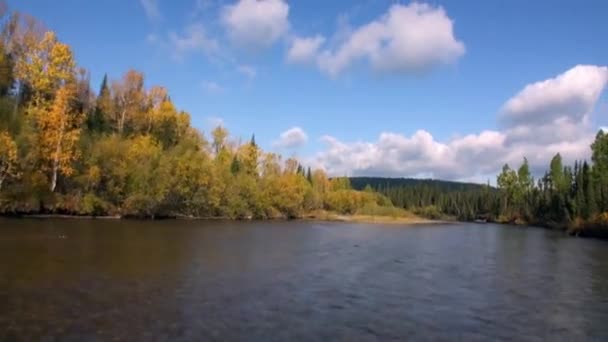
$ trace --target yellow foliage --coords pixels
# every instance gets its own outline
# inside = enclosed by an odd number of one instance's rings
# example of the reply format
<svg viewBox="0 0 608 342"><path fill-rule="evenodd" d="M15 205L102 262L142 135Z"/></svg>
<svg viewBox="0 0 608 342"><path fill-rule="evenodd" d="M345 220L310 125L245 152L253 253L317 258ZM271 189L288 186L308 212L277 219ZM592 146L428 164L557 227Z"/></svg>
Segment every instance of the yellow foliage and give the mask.
<svg viewBox="0 0 608 342"><path fill-rule="evenodd" d="M126 127L132 124L135 119L140 117L145 109L146 95L144 92L144 75L140 72L133 70L129 70L123 77L122 81L113 83L112 88L112 92L115 98L115 104L114 112L112 116L112 120L114 127L119 133L123 133Z"/></svg>
<svg viewBox="0 0 608 342"><path fill-rule="evenodd" d="M40 157L43 162L43 167L53 173L52 177L56 177L57 172L67 176L71 175L73 171L72 166L72 162L78 157L78 151L76 144L80 136L81 130L81 125L84 118L83 113L76 111L73 107L72 102L74 98L74 88L70 85L65 85L57 90L55 98L50 107L35 108L38 109L32 112L36 114L34 119L38 130L38 147L40 151ZM51 190L55 190L53 184Z"/></svg>
<svg viewBox="0 0 608 342"><path fill-rule="evenodd" d="M9 178L14 178L18 177L17 166L18 161L17 158L17 146L11 137L7 132L0 132L0 190L2 189L2 185L5 180Z"/></svg>
<svg viewBox="0 0 608 342"><path fill-rule="evenodd" d="M26 46L23 56L16 61L15 72L17 78L30 85L35 94L39 96L44 96L52 93L58 88L65 84L73 81L75 77L75 62L70 47L66 44L59 42L54 32L49 31L45 33L41 40L32 40L31 46Z"/></svg>
<svg viewBox="0 0 608 342"><path fill-rule="evenodd" d="M597 225L604 227L608 227L608 212L603 212L597 216L596 221Z"/></svg>

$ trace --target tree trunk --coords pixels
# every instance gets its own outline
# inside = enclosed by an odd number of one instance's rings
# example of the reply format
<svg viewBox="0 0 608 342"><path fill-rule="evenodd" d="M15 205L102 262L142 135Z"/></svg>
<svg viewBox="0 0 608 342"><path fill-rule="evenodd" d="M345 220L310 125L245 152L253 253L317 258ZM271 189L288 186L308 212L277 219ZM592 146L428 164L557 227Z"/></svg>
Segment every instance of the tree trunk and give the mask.
<svg viewBox="0 0 608 342"><path fill-rule="evenodd" d="M21 94L21 86L19 83L16 87L15 102L14 101L13 116L13 120L15 120L17 118L18 110L20 104Z"/></svg>
<svg viewBox="0 0 608 342"><path fill-rule="evenodd" d="M50 189L51 192L54 192L56 187L57 183L59 164L59 159L61 155L62 151L62 143L65 124L65 122L62 122L61 128L61 132L58 140L57 143L55 154L53 162L52 175Z"/></svg>
<svg viewBox="0 0 608 342"><path fill-rule="evenodd" d="M122 134L123 132L125 119L126 113L126 109L124 109L121 111L121 115L119 120L118 129L119 133Z"/></svg>

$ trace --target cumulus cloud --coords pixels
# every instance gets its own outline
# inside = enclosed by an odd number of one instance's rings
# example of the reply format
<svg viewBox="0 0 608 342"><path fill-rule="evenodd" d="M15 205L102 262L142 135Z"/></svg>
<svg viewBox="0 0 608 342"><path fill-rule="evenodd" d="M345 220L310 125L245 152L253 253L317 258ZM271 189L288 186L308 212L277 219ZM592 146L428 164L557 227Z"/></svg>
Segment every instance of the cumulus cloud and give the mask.
<svg viewBox="0 0 608 342"><path fill-rule="evenodd" d="M594 129L590 124L590 118L603 90L608 83L608 67L604 67L589 65L578 65L553 78L530 84L505 103L499 114L499 121L502 127L508 135L507 145L514 145L526 144L531 141L542 145L566 143L577 143L582 145L588 142L590 134Z"/></svg>
<svg viewBox="0 0 608 342"><path fill-rule="evenodd" d="M302 38L298 37L294 38L289 49L287 53L287 61L291 63L308 63L314 61L322 44L325 42L325 38L319 35L312 37L306 37Z"/></svg>
<svg viewBox="0 0 608 342"><path fill-rule="evenodd" d="M176 58L181 58L185 55L192 52L201 52L207 55L213 55L219 51L219 45L216 39L213 38L208 35L203 25L199 23L194 23L188 26L187 26L183 33L179 34L175 32L170 32L168 35L168 40L169 46L172 50Z"/></svg>
<svg viewBox="0 0 608 342"><path fill-rule="evenodd" d="M153 20L157 20L161 18L160 10L159 9L158 0L140 0L140 4L141 4L148 19Z"/></svg>
<svg viewBox="0 0 608 342"><path fill-rule="evenodd" d="M308 136L302 128L298 127L293 127L281 133L279 139L274 142L274 146L280 148L285 148L287 149L300 147L304 145L308 140Z"/></svg>
<svg viewBox="0 0 608 342"><path fill-rule="evenodd" d="M288 13L289 15L289 5L283 0L239 0L236 4L225 6L222 13L222 22L227 30L229 36L233 42L240 46L247 48L257 49L269 46L287 33L289 28Z"/></svg>
<svg viewBox="0 0 608 342"><path fill-rule="evenodd" d="M314 59L320 70L334 77L350 67L357 62L362 61L369 63L374 70L381 72L424 72L438 65L454 63L465 53L465 45L454 36L453 23L443 8L421 3L414 2L408 5L392 5L387 13L379 18L359 27L341 33L342 39L336 46L318 50L324 39L315 41L315 45L308 41L308 49L301 49L307 52L320 50ZM305 54L308 60L314 60Z"/></svg>
<svg viewBox="0 0 608 342"><path fill-rule="evenodd" d="M423 130L419 130L409 137L401 134L386 132L381 134L376 142L366 142L344 143L335 138L327 136L321 139L327 146L326 150L317 155L317 160L331 175L339 175L346 174L355 176L360 175L425 177L434 178L457 179L472 176L470 166L482 166L475 171L475 175L488 173L501 165L493 155L502 152L502 143L505 137L501 133L493 131L486 131L476 135L470 135L444 143L436 141L430 133Z"/></svg>
<svg viewBox="0 0 608 342"><path fill-rule="evenodd" d="M604 67L589 65L578 65L556 77L530 84L505 103L500 114L500 120L504 127L514 130L520 130L533 125L537 126L554 125L562 127L569 131L576 128L570 126L587 122L590 115L608 81L608 67ZM557 136L552 134L553 138Z"/></svg>
<svg viewBox="0 0 608 342"><path fill-rule="evenodd" d="M203 25L199 23L193 23L185 27L180 33L171 31L163 35L153 34L149 34L145 37L147 42L169 53L172 58L177 61L183 60L187 55L192 54L201 53L209 57L219 57L220 53L218 41L207 33Z"/></svg>
<svg viewBox="0 0 608 342"><path fill-rule="evenodd" d="M315 162L333 175L372 175L439 178L463 180L493 178L503 164L519 165L524 156L528 158L534 172L538 174L545 170L551 157L559 152L566 162L589 157L589 146L596 133L589 123L594 108L608 81L608 68L595 66L577 66L562 74L547 80L530 84L505 103L498 114L501 130L490 130L451 139L445 142L437 141L428 131L420 130L409 136L388 132L382 133L375 142L344 142L329 136L321 138L327 147L316 156Z"/></svg>

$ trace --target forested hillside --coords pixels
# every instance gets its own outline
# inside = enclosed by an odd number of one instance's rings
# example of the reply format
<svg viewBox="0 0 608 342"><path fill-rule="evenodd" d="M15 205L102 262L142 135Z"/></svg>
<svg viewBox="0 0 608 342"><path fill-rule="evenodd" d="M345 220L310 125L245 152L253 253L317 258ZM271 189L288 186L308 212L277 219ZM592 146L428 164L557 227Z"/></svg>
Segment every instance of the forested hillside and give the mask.
<svg viewBox="0 0 608 342"><path fill-rule="evenodd" d="M353 189L362 190L369 184L372 188L385 189L399 187L425 187L434 188L444 192L478 190L485 186L475 183L468 183L435 179L398 178L372 177L349 177Z"/></svg>
<svg viewBox="0 0 608 342"><path fill-rule="evenodd" d="M608 225L608 135L600 129L591 147L591 161L576 161L573 166L563 165L560 153L553 157L545 174L537 180L530 173L528 162L525 158L517 169L512 169L509 165L505 165L496 180L497 188L485 185L429 180L368 178L352 178L351 182L356 189L368 186L385 195L397 206L431 217L451 216L462 220L485 219L498 222L527 223L578 230L606 229Z"/></svg>
<svg viewBox="0 0 608 342"><path fill-rule="evenodd" d="M217 127L207 135L191 127L190 114L174 106L167 88L157 85L148 85L143 74L136 70L129 70L117 78L104 77L97 91L91 88L88 71L78 66L71 48L33 18L15 12L3 13L0 43L0 214L42 213L80 215L106 215L148 217L184 216L246 218L299 217L305 213L321 209L347 214L393 207L385 197L374 193L351 190L347 179L340 178L329 180L325 172L304 167L295 159L283 160L279 155L262 151L253 137L246 144L237 143L224 127Z"/></svg>

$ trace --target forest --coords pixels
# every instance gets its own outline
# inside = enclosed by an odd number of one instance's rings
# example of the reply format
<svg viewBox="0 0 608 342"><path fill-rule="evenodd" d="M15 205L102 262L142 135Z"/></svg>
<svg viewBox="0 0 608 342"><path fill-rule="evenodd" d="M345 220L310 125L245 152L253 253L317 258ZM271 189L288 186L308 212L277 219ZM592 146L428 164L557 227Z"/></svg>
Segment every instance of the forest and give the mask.
<svg viewBox="0 0 608 342"><path fill-rule="evenodd" d="M608 225L608 134L600 129L591 146L591 162L584 160L576 161L573 166L565 165L559 152L552 158L547 171L535 181L526 157L517 169L512 168L508 164L504 165L496 180L496 186L427 180L367 178L355 178L351 180L355 188L360 188L364 182L389 198L395 206L406 209L430 218L453 218L466 221L479 220L504 223L529 224L569 230L574 233L583 231L606 236Z"/></svg>
<svg viewBox="0 0 608 342"><path fill-rule="evenodd" d="M191 125L189 113L177 108L172 101L168 90L160 85L146 85L144 73L130 69L116 79L105 76L97 90L90 85L90 72L78 66L71 48L34 18L17 12L3 11L0 44L0 215L53 214L158 218L163 217L298 218L319 210L342 214L405 215L410 212L432 219L444 218L532 224L572 229L604 229L608 223L608 134L600 131L591 147L591 161L578 161L572 166L564 165L559 153L552 159L545 175L535 181L525 157L517 170L505 165L497 177L496 186L420 180L387 181L379 178L331 178L322 170L312 170L293 158L284 159L278 154L262 151L253 137L243 144L220 125L206 135Z"/></svg>
<svg viewBox="0 0 608 342"><path fill-rule="evenodd" d="M6 215L49 214L159 218L164 217L295 218L321 209L342 214L352 214L385 209L398 214L386 197L374 192L352 190L347 178L330 178L322 171L303 167L297 160L262 151L256 143L254 135L247 143L238 143L223 126L217 127L207 136L190 125L190 114L175 107L166 88L156 85L148 87L141 71L129 70L117 79L104 78L97 92L91 89L89 71L78 67L70 46L60 41L54 32L47 30L34 18L14 12L3 14L0 44L0 213Z"/></svg>

